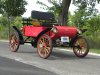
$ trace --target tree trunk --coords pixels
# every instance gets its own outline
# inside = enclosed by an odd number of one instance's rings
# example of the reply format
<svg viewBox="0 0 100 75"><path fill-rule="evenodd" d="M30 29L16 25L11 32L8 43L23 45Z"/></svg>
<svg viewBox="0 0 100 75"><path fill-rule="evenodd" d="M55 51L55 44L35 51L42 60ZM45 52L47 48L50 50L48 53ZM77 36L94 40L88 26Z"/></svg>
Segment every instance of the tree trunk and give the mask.
<svg viewBox="0 0 100 75"><path fill-rule="evenodd" d="M71 1L72 0L63 0L62 3L62 12L59 17L58 23L61 25L66 25L68 21L68 12Z"/></svg>

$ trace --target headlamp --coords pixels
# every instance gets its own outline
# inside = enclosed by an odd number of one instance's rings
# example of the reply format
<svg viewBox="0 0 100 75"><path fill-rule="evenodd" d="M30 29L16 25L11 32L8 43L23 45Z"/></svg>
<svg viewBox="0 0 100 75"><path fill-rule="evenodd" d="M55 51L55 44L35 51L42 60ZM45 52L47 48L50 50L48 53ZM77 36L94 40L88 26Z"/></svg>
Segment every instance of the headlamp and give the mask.
<svg viewBox="0 0 100 75"><path fill-rule="evenodd" d="M82 34L82 31L79 29L77 29L77 32L80 34Z"/></svg>
<svg viewBox="0 0 100 75"><path fill-rule="evenodd" d="M54 26L51 30L52 32L56 34L58 31L59 30L55 27Z"/></svg>

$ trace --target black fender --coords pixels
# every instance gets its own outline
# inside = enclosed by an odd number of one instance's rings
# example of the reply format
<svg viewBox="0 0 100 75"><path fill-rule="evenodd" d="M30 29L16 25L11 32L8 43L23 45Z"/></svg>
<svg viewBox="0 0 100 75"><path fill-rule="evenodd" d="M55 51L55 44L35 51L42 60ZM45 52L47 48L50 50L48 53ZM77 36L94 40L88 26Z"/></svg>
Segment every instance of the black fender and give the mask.
<svg viewBox="0 0 100 75"><path fill-rule="evenodd" d="M20 44L24 44L24 41L23 36L21 32L16 26L12 26L12 27L18 34L19 38L19 42Z"/></svg>
<svg viewBox="0 0 100 75"><path fill-rule="evenodd" d="M35 48L37 46L37 42L40 37L44 34L52 29L52 27L48 28L43 31L36 37L34 42L32 43Z"/></svg>
<svg viewBox="0 0 100 75"><path fill-rule="evenodd" d="M76 36L71 39L70 44L69 42L70 47L73 47L74 45L75 40L80 37L84 37L81 35L77 34Z"/></svg>

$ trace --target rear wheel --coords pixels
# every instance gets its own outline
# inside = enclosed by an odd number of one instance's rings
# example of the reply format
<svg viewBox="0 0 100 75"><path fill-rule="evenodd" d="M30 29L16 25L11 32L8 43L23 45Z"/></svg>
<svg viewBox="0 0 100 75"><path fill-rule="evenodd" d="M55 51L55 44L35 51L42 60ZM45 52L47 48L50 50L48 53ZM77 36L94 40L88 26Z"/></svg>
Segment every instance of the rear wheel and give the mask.
<svg viewBox="0 0 100 75"><path fill-rule="evenodd" d="M19 37L17 32L13 32L15 33L11 33L9 41L10 50L13 52L17 52L19 48L19 44L20 46L19 41Z"/></svg>
<svg viewBox="0 0 100 75"><path fill-rule="evenodd" d="M83 37L79 37L75 40L74 44L73 51L76 56L81 58L86 56L87 55L89 51L89 47L87 42L85 38Z"/></svg>
<svg viewBox="0 0 100 75"><path fill-rule="evenodd" d="M37 50L40 57L45 59L49 57L52 51L52 41L50 37L48 35L44 34L45 35L42 35L39 39L37 43Z"/></svg>

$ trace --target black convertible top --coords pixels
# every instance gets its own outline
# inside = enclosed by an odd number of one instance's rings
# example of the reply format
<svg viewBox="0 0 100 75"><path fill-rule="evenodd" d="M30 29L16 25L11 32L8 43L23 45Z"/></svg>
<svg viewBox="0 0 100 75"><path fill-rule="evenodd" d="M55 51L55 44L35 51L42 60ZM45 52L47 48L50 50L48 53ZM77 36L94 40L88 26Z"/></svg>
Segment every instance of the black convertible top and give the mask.
<svg viewBox="0 0 100 75"><path fill-rule="evenodd" d="M45 20L54 20L54 14L50 12L44 12L36 11L32 11L31 13L31 17L32 19Z"/></svg>

